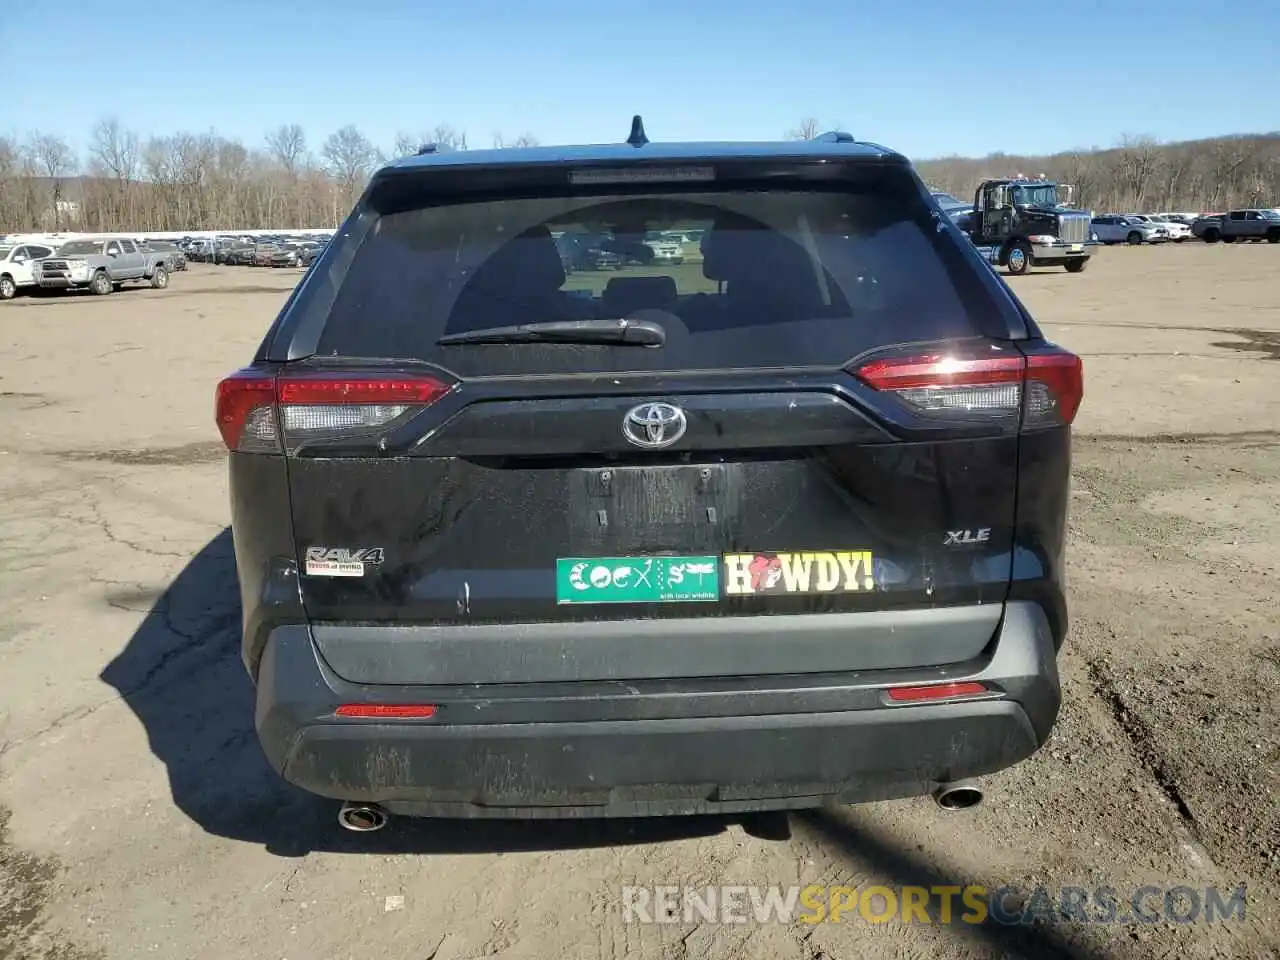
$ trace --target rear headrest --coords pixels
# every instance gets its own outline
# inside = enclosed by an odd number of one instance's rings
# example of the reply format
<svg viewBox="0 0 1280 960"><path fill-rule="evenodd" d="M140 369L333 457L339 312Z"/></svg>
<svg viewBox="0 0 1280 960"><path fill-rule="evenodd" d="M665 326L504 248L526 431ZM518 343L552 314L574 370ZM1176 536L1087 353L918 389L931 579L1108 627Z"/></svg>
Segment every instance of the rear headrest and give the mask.
<svg viewBox="0 0 1280 960"><path fill-rule="evenodd" d="M551 293L559 289L565 281L566 276L560 252L548 228L542 224L538 224L517 235L501 247L480 266L470 283L487 291L501 292L510 296L525 296Z"/></svg>
<svg viewBox="0 0 1280 960"><path fill-rule="evenodd" d="M784 235L757 221L733 213L718 218L702 239L703 275L709 279L720 281L748 280L762 271L776 268L780 259L788 263L794 263L797 252L803 260L803 250Z"/></svg>
<svg viewBox="0 0 1280 960"><path fill-rule="evenodd" d="M648 277L622 277L609 279L602 295L602 305L610 316L623 317L638 310L651 309L675 312L678 305L678 291L674 279L668 275Z"/></svg>
<svg viewBox="0 0 1280 960"><path fill-rule="evenodd" d="M757 221L737 217L730 219L718 220L703 238L703 273L708 279L725 282L739 294L750 296L749 290L758 293L784 291L787 296L811 299L819 296L809 256L801 245L786 235Z"/></svg>

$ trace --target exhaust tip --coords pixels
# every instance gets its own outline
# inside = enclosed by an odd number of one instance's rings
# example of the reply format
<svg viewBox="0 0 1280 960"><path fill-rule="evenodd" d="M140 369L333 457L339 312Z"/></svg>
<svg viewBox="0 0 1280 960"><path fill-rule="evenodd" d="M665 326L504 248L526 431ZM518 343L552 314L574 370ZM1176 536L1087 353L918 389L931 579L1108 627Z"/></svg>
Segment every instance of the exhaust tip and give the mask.
<svg viewBox="0 0 1280 960"><path fill-rule="evenodd" d="M951 812L970 809L979 805L984 800L984 794L981 788L975 783L964 781L959 781L944 785L936 790L933 795L934 800L940 808Z"/></svg>
<svg viewBox="0 0 1280 960"><path fill-rule="evenodd" d="M381 829L387 825L389 818L385 810L376 804L347 801L343 803L338 815L338 820L341 826L348 830L355 832L373 832Z"/></svg>

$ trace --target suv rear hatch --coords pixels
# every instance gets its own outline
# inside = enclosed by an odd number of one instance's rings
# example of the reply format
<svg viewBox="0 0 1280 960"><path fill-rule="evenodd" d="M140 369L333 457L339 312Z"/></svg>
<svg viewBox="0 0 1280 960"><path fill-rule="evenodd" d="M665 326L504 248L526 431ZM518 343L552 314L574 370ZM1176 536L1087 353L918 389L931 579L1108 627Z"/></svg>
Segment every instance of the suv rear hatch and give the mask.
<svg viewBox="0 0 1280 960"><path fill-rule="evenodd" d="M1026 340L1017 306L935 209L905 160L875 155L824 165L794 159L769 170L732 160L677 170L643 165L543 168L469 182L453 167L404 170L377 182L287 307L263 352L294 359L245 371L224 430L239 451L285 452L303 602L322 653L345 679L377 683L456 683L756 675L889 668L960 662L978 656L994 634L1011 579L1020 430L1068 424L1079 400L1077 359ZM653 232L692 235L679 264L657 261L642 239ZM565 256L579 233L610 258Z"/></svg>

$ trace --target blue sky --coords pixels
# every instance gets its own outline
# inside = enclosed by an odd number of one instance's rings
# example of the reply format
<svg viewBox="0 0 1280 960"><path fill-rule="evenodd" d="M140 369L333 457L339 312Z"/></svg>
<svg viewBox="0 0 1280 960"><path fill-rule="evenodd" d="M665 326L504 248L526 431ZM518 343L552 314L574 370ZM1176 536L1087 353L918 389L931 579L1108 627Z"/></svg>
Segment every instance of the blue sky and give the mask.
<svg viewBox="0 0 1280 960"><path fill-rule="evenodd" d="M47 5L12 0L0 21L0 84L17 110L0 118L0 131L22 135L35 126L83 146L94 120L110 112L144 135L212 129L255 145L281 121L302 124L313 149L335 128L351 122L387 150L400 130L416 133L443 121L466 130L473 146L488 146L493 133L533 133L544 143L597 142L625 139L632 112L643 113L650 139L774 139L807 115L920 158L949 154L1036 153L1112 143L1124 133L1150 134L1165 140L1280 129L1280 0L1233 0L1219 10L1205 0L1074 0L1065 4L921 0L903 3L721 0L660 4L578 0L508 3L485 0L223 0L165 3L157 16L96 1L75 8L74 28L52 28ZM65 109L37 109L39 91L48 87Z"/></svg>

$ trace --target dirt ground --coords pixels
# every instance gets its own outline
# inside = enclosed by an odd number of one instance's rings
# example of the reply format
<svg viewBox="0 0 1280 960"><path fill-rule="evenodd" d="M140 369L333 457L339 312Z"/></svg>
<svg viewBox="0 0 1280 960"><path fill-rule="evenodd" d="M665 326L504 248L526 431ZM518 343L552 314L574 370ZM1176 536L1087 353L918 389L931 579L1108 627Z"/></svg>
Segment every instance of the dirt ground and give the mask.
<svg viewBox="0 0 1280 960"><path fill-rule="evenodd" d="M196 265L164 291L128 290L106 298L22 298L0 306L0 890L0 958L475 958L827 958L1068 956L1153 958L1274 957L1280 952L1280 248L1190 244L1164 249L1105 249L1082 276L1047 270L1011 282L1051 336L1085 356L1087 388L1077 432L1069 568L1073 624L1062 662L1067 703L1050 744L1026 764L988 779L985 805L953 815L922 799L786 817L546 824L399 822L369 838L340 831L333 806L286 788L265 765L252 728L251 691L238 659L238 618L223 459L211 412L215 380L246 361L297 274ZM1246 918L1220 922L977 924L832 923L626 925L621 886L681 883L1047 886L1115 887L1122 899L1140 885L1248 888Z"/></svg>

